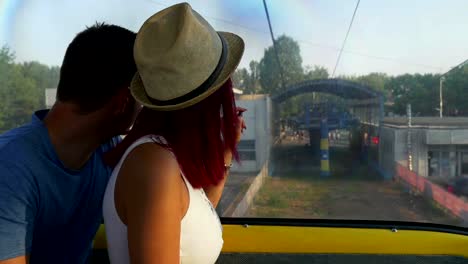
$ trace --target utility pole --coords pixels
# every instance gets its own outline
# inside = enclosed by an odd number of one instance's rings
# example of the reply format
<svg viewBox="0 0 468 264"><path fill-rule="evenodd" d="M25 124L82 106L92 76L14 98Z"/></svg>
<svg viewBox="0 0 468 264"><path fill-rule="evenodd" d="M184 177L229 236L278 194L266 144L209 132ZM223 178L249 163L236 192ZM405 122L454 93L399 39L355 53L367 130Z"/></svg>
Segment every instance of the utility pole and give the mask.
<svg viewBox="0 0 468 264"><path fill-rule="evenodd" d="M445 79L446 78L442 76L443 77L440 77L439 95L439 117L442 118L443 116L443 93L442 91L443 87L443 83Z"/></svg>
<svg viewBox="0 0 468 264"><path fill-rule="evenodd" d="M412 122L412 115L411 104L407 104L407 111L406 109L407 115L407 123L408 127L407 136L407 153L408 165L408 169L411 171L413 171L412 152L412 136L411 132Z"/></svg>

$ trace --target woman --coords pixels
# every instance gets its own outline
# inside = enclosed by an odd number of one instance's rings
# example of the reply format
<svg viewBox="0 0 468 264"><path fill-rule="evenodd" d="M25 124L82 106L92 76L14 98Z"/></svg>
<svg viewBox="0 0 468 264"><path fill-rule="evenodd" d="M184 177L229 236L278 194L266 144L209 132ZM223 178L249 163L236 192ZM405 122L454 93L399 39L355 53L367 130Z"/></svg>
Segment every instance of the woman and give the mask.
<svg viewBox="0 0 468 264"><path fill-rule="evenodd" d="M134 55L138 70L130 87L133 97L144 106L132 130L120 145L108 154L109 161L115 166L104 197L104 215L110 260L114 263L215 263L223 244L221 223L214 209L219 201L233 157L237 157L236 146L244 126L241 114L245 109L236 109L230 77L240 60L244 50L244 44L241 38L231 33L217 32L196 12L188 4L182 3L168 8L155 14L146 21L138 33L134 48Z"/></svg>

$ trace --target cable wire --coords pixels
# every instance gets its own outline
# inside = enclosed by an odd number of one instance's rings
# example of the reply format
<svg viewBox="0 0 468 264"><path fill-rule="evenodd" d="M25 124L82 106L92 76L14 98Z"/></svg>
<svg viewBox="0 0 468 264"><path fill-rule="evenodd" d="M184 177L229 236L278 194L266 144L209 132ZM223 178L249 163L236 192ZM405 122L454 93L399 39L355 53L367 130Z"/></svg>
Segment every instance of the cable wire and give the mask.
<svg viewBox="0 0 468 264"><path fill-rule="evenodd" d="M392 62L397 63L403 65L408 65L435 70L441 71L444 67L432 65L417 63L413 63L405 61L400 60L395 58L380 56L369 54L364 53L352 50L341 49L335 46L326 44L313 42L293 36L294 40L300 43L319 48L326 49L353 55L370 59L377 60ZM212 20L231 25L235 27L241 28L252 32L259 33L266 36L271 36L270 32L262 30L261 29L236 23L236 22L208 15L203 16ZM171 5L166 4L153 0L146 0L146 1L160 6L165 8Z"/></svg>
<svg viewBox="0 0 468 264"><path fill-rule="evenodd" d="M358 9L360 2L360 0L358 0L351 19L346 35L339 53L335 66L333 72L331 76L333 78L335 75L336 70L341 58L342 53L346 43L348 37L353 24L354 19Z"/></svg>
<svg viewBox="0 0 468 264"><path fill-rule="evenodd" d="M282 89L284 89L286 84L285 85L283 70L279 57L277 47L276 40L275 40L272 27L268 10L266 2L266 0L263 0L263 3L267 19L271 36L271 37L273 44L273 48L276 58L280 73L281 83Z"/></svg>

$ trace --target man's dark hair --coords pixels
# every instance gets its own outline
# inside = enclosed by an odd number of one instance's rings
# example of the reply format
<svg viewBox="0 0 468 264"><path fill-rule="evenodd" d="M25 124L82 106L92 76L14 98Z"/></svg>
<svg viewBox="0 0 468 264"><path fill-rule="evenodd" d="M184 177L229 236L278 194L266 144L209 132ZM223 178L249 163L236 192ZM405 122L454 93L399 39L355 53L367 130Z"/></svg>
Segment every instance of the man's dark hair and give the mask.
<svg viewBox="0 0 468 264"><path fill-rule="evenodd" d="M64 102L72 102L77 104L80 108L80 112L87 113L92 112L101 108L106 103L122 88L127 88L136 70L133 54L133 47L136 35L135 33L131 31L118 26L101 23L97 23L79 33L72 41L68 47L65 54L60 73L60 78L57 90L57 100Z"/></svg>

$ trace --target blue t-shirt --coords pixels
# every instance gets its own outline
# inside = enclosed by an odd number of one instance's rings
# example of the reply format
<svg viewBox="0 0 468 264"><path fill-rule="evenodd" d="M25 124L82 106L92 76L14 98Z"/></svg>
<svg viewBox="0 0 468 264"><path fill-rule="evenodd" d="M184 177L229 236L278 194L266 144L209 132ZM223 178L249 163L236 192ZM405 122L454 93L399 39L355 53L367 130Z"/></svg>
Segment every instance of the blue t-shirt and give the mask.
<svg viewBox="0 0 468 264"><path fill-rule="evenodd" d="M92 241L102 220L102 199L112 170L103 163L102 154L117 143L117 138L97 150L83 168L77 171L66 169L57 156L50 141L47 129L42 121L48 111L39 111L34 114L31 122L18 128L11 130L0 136L0 260L7 259L29 254L31 263L85 263L91 250Z"/></svg>

